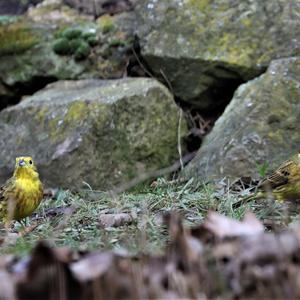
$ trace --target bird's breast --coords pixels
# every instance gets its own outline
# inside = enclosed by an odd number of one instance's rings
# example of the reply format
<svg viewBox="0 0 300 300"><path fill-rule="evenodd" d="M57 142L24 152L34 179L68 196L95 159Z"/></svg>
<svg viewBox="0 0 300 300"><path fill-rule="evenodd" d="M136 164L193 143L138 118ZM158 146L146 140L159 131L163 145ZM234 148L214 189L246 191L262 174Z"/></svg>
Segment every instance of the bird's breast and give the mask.
<svg viewBox="0 0 300 300"><path fill-rule="evenodd" d="M16 205L15 210L15 214L14 219L18 220L23 218L31 214L37 207L42 199L43 195L42 183L38 180L21 179L16 181L16 185L15 204Z"/></svg>

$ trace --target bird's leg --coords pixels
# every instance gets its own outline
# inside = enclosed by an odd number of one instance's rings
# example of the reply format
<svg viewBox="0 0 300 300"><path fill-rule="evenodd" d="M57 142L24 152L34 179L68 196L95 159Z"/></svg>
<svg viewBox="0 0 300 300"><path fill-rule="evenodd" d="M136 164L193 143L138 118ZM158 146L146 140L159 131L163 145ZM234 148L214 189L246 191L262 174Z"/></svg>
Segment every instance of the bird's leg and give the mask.
<svg viewBox="0 0 300 300"><path fill-rule="evenodd" d="M26 220L27 222L27 219L25 218L17 221L21 226L23 230L26 228L27 224Z"/></svg>
<svg viewBox="0 0 300 300"><path fill-rule="evenodd" d="M22 228L20 232L19 231L19 236L23 236L33 231L38 225L38 223L34 223L30 225L30 223L28 226L27 222L29 218L24 218L24 219L17 221L21 224Z"/></svg>

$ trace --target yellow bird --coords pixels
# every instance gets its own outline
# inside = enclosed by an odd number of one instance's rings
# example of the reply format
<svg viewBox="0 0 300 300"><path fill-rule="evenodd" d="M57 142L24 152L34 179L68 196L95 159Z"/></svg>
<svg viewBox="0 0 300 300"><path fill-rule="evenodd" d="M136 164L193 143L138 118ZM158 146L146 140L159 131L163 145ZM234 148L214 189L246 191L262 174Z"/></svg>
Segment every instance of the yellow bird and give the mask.
<svg viewBox="0 0 300 300"><path fill-rule="evenodd" d="M6 223L12 220L20 220L30 215L39 205L43 197L43 187L33 160L31 157L17 157L16 160L15 169L13 175L0 189L0 222Z"/></svg>
<svg viewBox="0 0 300 300"><path fill-rule="evenodd" d="M281 164L272 174L262 181L258 187L260 191L252 195L240 200L233 204L233 208L237 208L246 203L255 200L266 198L271 194L275 200L282 201L289 200L291 201L300 200L300 152Z"/></svg>

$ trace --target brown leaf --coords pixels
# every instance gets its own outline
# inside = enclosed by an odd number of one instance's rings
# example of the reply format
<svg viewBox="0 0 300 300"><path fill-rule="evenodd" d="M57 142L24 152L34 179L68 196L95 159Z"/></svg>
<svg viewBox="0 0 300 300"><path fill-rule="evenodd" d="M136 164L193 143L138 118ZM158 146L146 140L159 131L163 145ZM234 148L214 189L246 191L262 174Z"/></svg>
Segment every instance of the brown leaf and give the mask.
<svg viewBox="0 0 300 300"><path fill-rule="evenodd" d="M40 241L33 251L33 253L28 265L25 277L19 280L17 286L17 299L46 299L73 299L75 300L80 299L80 287L78 281L73 277L69 268L68 264L64 263L59 260L60 257L66 257L62 253L58 254L45 243Z"/></svg>
<svg viewBox="0 0 300 300"><path fill-rule="evenodd" d="M102 253L94 253L90 254L83 258L79 261L71 264L70 268L73 274L78 280L82 282L94 279L101 276L103 274L108 270L111 265L113 260L113 256L114 256L112 252L104 252Z"/></svg>
<svg viewBox="0 0 300 300"><path fill-rule="evenodd" d="M0 257L0 299L7 300L12 300L16 299L15 292L16 288L15 284L16 280L16 276L11 272L8 271L14 260L14 257L11 255L7 255Z"/></svg>
<svg viewBox="0 0 300 300"><path fill-rule="evenodd" d="M117 227L131 224L134 220L134 218L131 214L127 213L119 213L117 214L103 214L99 216L99 222L100 226L105 228L110 227Z"/></svg>
<svg viewBox="0 0 300 300"><path fill-rule="evenodd" d="M6 300L15 300L16 298L16 291L15 280L11 273L8 272L5 267L1 266L0 269L0 299ZM1 257L1 261L4 260ZM2 263L0 262L0 263L1 265Z"/></svg>
<svg viewBox="0 0 300 300"><path fill-rule="evenodd" d="M215 212L210 212L206 220L203 225L204 228L211 232L214 236L218 238L233 237L237 237L245 235L250 235L262 233L264 230L263 226L253 213L247 212L242 222L235 220L219 214Z"/></svg>

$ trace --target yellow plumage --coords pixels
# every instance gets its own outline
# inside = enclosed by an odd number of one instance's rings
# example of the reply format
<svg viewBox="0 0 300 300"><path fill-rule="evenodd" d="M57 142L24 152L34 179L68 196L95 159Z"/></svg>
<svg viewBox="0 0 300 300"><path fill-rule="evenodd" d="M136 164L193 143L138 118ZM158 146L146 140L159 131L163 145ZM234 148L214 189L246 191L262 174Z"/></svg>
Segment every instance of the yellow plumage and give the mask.
<svg viewBox="0 0 300 300"><path fill-rule="evenodd" d="M233 204L233 208L236 208L245 203L250 201L255 200L266 198L271 194L275 200L282 201L289 200L291 201L300 199L300 152L290 159L286 161L282 164L269 176L264 180L262 182L259 186L260 191Z"/></svg>
<svg viewBox="0 0 300 300"><path fill-rule="evenodd" d="M39 205L43 197L43 187L38 174L37 170L31 157L17 157L13 176L0 188L0 220L5 223L14 220L20 220L30 215Z"/></svg>

